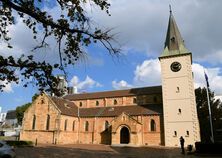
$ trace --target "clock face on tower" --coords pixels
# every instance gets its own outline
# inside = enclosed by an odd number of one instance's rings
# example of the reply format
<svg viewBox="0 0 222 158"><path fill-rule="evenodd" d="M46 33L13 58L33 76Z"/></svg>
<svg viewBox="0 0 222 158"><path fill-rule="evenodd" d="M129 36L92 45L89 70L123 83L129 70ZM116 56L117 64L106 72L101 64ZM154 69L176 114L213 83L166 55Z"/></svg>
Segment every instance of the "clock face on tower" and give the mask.
<svg viewBox="0 0 222 158"><path fill-rule="evenodd" d="M176 61L177 62L173 62L170 67L173 72L178 72L181 68L182 67L180 63Z"/></svg>

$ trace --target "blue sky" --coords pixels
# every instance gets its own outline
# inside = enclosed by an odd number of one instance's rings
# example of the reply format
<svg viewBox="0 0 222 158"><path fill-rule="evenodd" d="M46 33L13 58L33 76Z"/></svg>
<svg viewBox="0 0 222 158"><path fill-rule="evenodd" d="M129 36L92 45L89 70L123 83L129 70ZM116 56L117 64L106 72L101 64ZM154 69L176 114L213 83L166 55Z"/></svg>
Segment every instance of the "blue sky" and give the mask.
<svg viewBox="0 0 222 158"><path fill-rule="evenodd" d="M172 4L173 13L187 48L193 53L193 69L195 76L195 87L204 86L203 67L207 71L209 78L211 89L218 95L222 95L222 47L221 43L222 39L222 17L221 19L222 11L220 8L222 1L218 0L211 1L205 0L196 0L176 1L168 0L164 1L160 0L140 0L140 4L135 0L111 0L111 10L110 8L111 17L107 16L95 8L86 8L89 12L95 24L104 27L114 28L113 33L118 32L117 40L123 45L122 50L122 55L118 58L110 56L106 50L99 45L92 45L85 50L88 52L87 59L82 60L73 67L68 69L69 74L68 81L70 86L77 86L79 92L87 92L120 89L145 86L160 85L161 81L159 63L157 58L161 53L163 49L169 15L169 4ZM37 88L31 85L27 88L23 88L21 83L17 85L13 84L8 85L4 91L0 93L0 105L4 111L11 109L15 109L15 107L31 101L31 97L37 92ZM5 46L1 42L0 53L2 54L18 52L21 53L31 49L35 43L32 40L31 32L27 31L18 18L18 22L11 30L11 36L14 37L14 50L7 50ZM58 48L52 39L50 49L43 51L44 60L55 57L53 53ZM50 8L45 8L45 10L57 16L57 6L50 6Z"/></svg>

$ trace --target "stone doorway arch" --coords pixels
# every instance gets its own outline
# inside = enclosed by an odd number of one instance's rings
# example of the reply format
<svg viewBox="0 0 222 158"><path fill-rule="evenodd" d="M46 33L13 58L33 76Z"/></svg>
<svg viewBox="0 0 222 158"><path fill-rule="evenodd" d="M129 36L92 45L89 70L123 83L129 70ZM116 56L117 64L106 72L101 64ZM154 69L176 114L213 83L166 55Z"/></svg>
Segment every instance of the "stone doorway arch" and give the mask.
<svg viewBox="0 0 222 158"><path fill-rule="evenodd" d="M123 126L120 131L120 144L129 144L130 140L130 133L128 128L124 126Z"/></svg>

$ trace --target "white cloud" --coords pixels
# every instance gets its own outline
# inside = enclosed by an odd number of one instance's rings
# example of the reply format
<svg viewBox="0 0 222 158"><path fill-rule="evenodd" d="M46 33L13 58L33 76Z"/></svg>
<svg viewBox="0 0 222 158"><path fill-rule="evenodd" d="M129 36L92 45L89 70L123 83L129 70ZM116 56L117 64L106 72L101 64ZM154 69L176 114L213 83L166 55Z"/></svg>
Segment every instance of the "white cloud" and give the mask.
<svg viewBox="0 0 222 158"><path fill-rule="evenodd" d="M213 54L211 53L209 53L202 57L201 57L196 58L200 61L206 61L213 65L217 65L221 63L222 59L222 49L218 50L215 50Z"/></svg>
<svg viewBox="0 0 222 158"><path fill-rule="evenodd" d="M148 86L161 85L161 71L160 64L158 59L152 59L148 60L145 60L143 63L136 66L136 70L134 72L134 80L132 85L128 84L127 82L123 80L119 82L113 81L113 88L117 89L121 88L117 88L122 86L127 88L128 87L125 85L130 85L128 88L133 87L144 86ZM202 87L206 85L205 77L204 76L204 69L208 75L209 80L210 88L213 91L218 95L222 95L222 68L219 67L207 68L197 63L193 63L192 68L192 70L194 74L194 84L195 88Z"/></svg>
<svg viewBox="0 0 222 158"><path fill-rule="evenodd" d="M85 80L82 81L81 82L77 76L73 76L73 77L70 82L71 87L72 86L76 86L79 92L80 91L85 91L89 89L91 89L95 87L102 87L102 85L98 82L94 80L88 76L86 76Z"/></svg>
<svg viewBox="0 0 222 158"><path fill-rule="evenodd" d="M204 87L205 86L204 71L204 67L202 65L195 63L193 64L192 65L192 69L194 76L194 82L195 80L194 85L195 88L201 87Z"/></svg>
<svg viewBox="0 0 222 158"><path fill-rule="evenodd" d="M215 100L219 99L222 103L222 95L218 96L219 95L215 95Z"/></svg>
<svg viewBox="0 0 222 158"><path fill-rule="evenodd" d="M15 25L13 25L9 26L9 34L8 34L12 39L9 41L10 43L13 47L14 48L10 49L7 46L7 44L1 41L0 45L1 45L0 49L0 53L3 55L7 56L12 55L16 57L20 56L22 54L26 54L37 44L36 41L33 40L32 36L32 32L23 22L21 18L17 18L16 21L17 21Z"/></svg>
<svg viewBox="0 0 222 158"><path fill-rule="evenodd" d="M221 38L222 34L221 30L222 24L221 20L218 21L222 12L221 8L222 2L218 0L213 2L206 0L192 0L180 1L166 0L162 1L158 0L155 1L151 0L140 0L140 3L136 0L115 0L111 0L111 9L110 7L111 18L97 9L93 10L97 21L102 25L108 27L115 28L114 31L119 33L118 35L121 41L129 48L138 50L147 53L150 57L158 56L163 48L168 21L169 11L169 4L171 4L174 16L187 46L194 54L194 59L203 60L208 62L208 56L211 56L211 62L221 63L221 54L216 52L222 51Z"/></svg>
<svg viewBox="0 0 222 158"><path fill-rule="evenodd" d="M206 68L199 64L195 63L192 66L193 72L194 74L195 88L200 87L205 87L206 85L206 83L204 75L204 69L205 69L208 76L209 86L210 84L210 89L214 91L216 94L221 95L222 93L222 77L221 73L222 69L218 67L210 68Z"/></svg>
<svg viewBox="0 0 222 158"><path fill-rule="evenodd" d="M141 65L137 65L136 70L134 72L134 84L137 86L150 86L159 85L161 84L160 69L160 64L158 59L152 59L148 60L145 60Z"/></svg>
<svg viewBox="0 0 222 158"><path fill-rule="evenodd" d="M134 87L133 86L129 84L124 80L122 80L118 82L115 80L113 81L112 82L112 87L115 89L126 89Z"/></svg>
<svg viewBox="0 0 222 158"><path fill-rule="evenodd" d="M73 76L73 77L70 82L71 85L73 86L77 86L79 81L78 77L77 76Z"/></svg>
<svg viewBox="0 0 222 158"><path fill-rule="evenodd" d="M12 88L12 84L11 83L7 83L7 81L0 81L0 85L4 85L6 87L3 87L3 92L9 93L13 93L14 92Z"/></svg>

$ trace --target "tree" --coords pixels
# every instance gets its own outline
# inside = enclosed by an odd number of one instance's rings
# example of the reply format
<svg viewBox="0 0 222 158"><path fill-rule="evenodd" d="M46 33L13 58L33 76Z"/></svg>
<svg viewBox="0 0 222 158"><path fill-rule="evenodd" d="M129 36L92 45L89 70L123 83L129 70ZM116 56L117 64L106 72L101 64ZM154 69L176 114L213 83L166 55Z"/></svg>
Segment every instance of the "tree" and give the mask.
<svg viewBox="0 0 222 158"><path fill-rule="evenodd" d="M65 68L69 65L74 65L79 58L85 54L84 47L86 47L93 43L99 42L107 49L110 54L118 54L121 50L113 46L114 38L110 33L111 29L107 29L103 30L95 26L91 26L91 20L85 8L85 4L90 4L90 6L98 7L99 9L104 11L109 15L109 10L110 4L105 0L50 0L50 2L39 0L0 0L0 40L1 40L7 43L9 48L14 48L10 43L9 30L9 26L15 24L16 20L16 16L22 18L27 28L32 30L34 40L42 33L42 38L40 44L33 48L32 51L36 53L36 51L43 47L47 47L48 45L46 41L49 37L53 37L56 41L59 47L58 54L59 58L58 62L52 63L48 61L35 61L35 55L22 55L18 58L11 56L6 56L0 55L0 81L7 81L7 83L14 82L18 83L20 76L14 74L19 70L21 75L26 79L33 77L37 80L35 83L39 88L41 90L50 90L59 95L57 88L58 79L53 74L53 70L60 70L66 75ZM42 7L48 3L57 4L61 10L60 17L57 19L45 11ZM1 90L5 85L0 85ZM23 85L26 87L28 82ZM64 42L64 48L62 45Z"/></svg>
<svg viewBox="0 0 222 158"><path fill-rule="evenodd" d="M16 109L16 115L18 122L19 125L22 125L22 121L24 116L24 113L26 110L31 104L32 103L27 103L21 106L18 106Z"/></svg>
<svg viewBox="0 0 222 158"><path fill-rule="evenodd" d="M36 95L35 93L32 97L32 102L40 95L36 93Z"/></svg>
<svg viewBox="0 0 222 158"><path fill-rule="evenodd" d="M201 140L204 142L211 142L210 139L211 133L210 129L209 114L207 99L207 95L206 88L198 88L196 89L195 90L196 100L198 116L200 125ZM219 129L222 129L222 104L219 99L215 100L214 95L215 97L214 92L213 92L209 90L210 103L211 107L212 118L214 134L216 137L217 139L217 135L216 131Z"/></svg>
<svg viewBox="0 0 222 158"><path fill-rule="evenodd" d="M19 106L16 108L16 117L18 121L18 124L21 125L22 125L22 121L24 116L24 112L29 108L27 107L30 107L32 103L26 103L26 104ZM34 94L34 96L32 98L32 102L40 95L38 94Z"/></svg>

